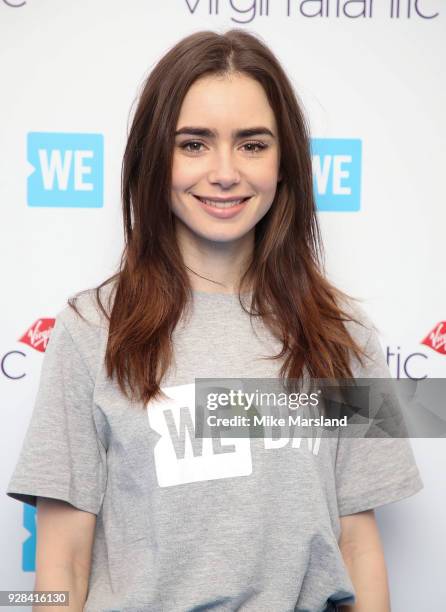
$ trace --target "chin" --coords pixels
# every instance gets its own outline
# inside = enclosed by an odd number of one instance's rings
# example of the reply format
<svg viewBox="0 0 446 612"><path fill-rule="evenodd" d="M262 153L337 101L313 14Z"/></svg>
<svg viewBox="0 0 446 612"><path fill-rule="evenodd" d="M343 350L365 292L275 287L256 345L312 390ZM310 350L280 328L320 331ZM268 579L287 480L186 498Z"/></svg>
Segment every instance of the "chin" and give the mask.
<svg viewBox="0 0 446 612"><path fill-rule="evenodd" d="M246 230L245 232L224 232L220 231L214 232L193 232L197 237L208 241L215 242L222 242L220 243L229 242L233 242L239 240L245 236L250 230Z"/></svg>

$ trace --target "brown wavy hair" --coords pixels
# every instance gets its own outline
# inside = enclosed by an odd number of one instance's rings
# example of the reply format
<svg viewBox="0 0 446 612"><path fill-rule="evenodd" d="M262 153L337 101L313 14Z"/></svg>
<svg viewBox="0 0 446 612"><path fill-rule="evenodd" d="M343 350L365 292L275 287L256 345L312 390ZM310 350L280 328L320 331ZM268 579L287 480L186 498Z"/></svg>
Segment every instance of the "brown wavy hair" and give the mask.
<svg viewBox="0 0 446 612"><path fill-rule="evenodd" d="M183 99L193 83L202 76L241 73L258 81L263 87L276 118L280 146L282 179L278 184L274 201L268 212L256 225L253 257L240 282L239 297L241 307L251 316L260 317L283 345L281 352L269 358L284 359L279 376L285 380L302 378L305 368L311 378L352 378L350 358L353 353L362 364L363 350L348 332L344 323L354 319L341 307L351 298L330 283L324 274L323 251L313 192L309 129L298 99L288 78L276 57L258 37L237 28L222 34L209 31L200 31L181 40L162 57L144 82L129 132L122 165L122 197L125 244L118 271L96 288L96 299L110 326L105 358L107 373L110 378L115 374L120 388L128 397L146 403L153 398L166 397L159 386L173 359L172 334L183 312L192 299L191 285L175 235L174 216L170 207L171 174L175 131ZM115 283L113 305L109 313L100 300L100 290L109 283ZM240 295L248 286L252 293L251 310L246 310ZM78 312L74 302L79 293L68 302Z"/></svg>

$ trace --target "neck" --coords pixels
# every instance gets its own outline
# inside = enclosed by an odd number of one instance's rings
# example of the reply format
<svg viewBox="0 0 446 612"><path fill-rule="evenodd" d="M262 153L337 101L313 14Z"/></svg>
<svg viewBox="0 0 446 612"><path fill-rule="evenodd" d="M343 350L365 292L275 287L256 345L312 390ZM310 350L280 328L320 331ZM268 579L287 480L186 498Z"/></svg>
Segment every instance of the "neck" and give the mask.
<svg viewBox="0 0 446 612"><path fill-rule="evenodd" d="M193 290L214 293L238 293L240 280L252 257L254 242L254 230L234 241L212 241L193 233L184 225L177 224L176 229L177 240L190 281Z"/></svg>

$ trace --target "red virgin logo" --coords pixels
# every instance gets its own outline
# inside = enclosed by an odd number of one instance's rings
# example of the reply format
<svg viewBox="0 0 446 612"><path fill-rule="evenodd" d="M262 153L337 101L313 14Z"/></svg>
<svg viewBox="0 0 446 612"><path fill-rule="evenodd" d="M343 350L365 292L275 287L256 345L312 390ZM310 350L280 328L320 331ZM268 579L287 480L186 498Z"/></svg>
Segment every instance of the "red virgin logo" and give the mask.
<svg viewBox="0 0 446 612"><path fill-rule="evenodd" d="M437 352L441 354L446 355L446 320L437 324L434 328L426 337L421 343L428 346Z"/></svg>
<svg viewBox="0 0 446 612"><path fill-rule="evenodd" d="M34 349L41 352L45 352L51 332L55 323L55 318L41 318L36 321L25 333L19 340L21 342L27 344Z"/></svg>

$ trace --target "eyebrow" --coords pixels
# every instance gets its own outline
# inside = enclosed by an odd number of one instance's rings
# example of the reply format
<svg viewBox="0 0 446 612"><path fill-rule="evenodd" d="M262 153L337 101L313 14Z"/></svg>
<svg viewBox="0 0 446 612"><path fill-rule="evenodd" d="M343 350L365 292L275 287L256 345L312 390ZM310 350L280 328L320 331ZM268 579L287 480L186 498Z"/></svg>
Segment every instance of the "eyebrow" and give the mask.
<svg viewBox="0 0 446 612"><path fill-rule="evenodd" d="M259 127L255 127L238 130L232 132L233 137L238 138L243 138L261 135L267 135L275 138L275 137L272 131L266 127L261 126ZM209 128L185 126L175 132L175 136L185 134L210 138L215 138L218 132L208 129Z"/></svg>

